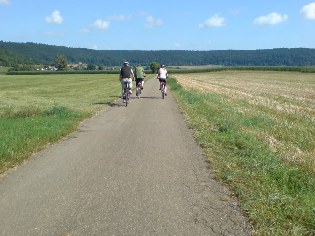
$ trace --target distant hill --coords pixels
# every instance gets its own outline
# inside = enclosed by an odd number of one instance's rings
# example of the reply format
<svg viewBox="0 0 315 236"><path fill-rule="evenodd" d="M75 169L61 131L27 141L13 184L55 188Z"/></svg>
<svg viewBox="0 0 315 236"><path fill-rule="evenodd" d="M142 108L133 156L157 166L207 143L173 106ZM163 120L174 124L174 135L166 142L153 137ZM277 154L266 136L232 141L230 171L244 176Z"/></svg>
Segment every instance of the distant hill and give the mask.
<svg viewBox="0 0 315 236"><path fill-rule="evenodd" d="M202 51L180 50L158 50L154 51L136 50L95 50L83 48L73 48L34 43L21 43L0 41L0 65L8 62L11 66L15 63L21 63L30 64L34 63L47 64L53 64L56 55L64 55L67 59L69 63L78 63L80 62L88 64L108 66L114 66L121 65L123 61L128 61L133 65L139 63L143 65L148 65L153 61L169 65L207 65L246 66L315 66L315 49L303 48L282 48L254 50L218 50ZM18 60L9 59L12 57Z"/></svg>
<svg viewBox="0 0 315 236"><path fill-rule="evenodd" d="M17 64L34 64L34 63L33 59L20 55L22 54L15 53L11 51L2 49L0 47L0 66L11 66Z"/></svg>

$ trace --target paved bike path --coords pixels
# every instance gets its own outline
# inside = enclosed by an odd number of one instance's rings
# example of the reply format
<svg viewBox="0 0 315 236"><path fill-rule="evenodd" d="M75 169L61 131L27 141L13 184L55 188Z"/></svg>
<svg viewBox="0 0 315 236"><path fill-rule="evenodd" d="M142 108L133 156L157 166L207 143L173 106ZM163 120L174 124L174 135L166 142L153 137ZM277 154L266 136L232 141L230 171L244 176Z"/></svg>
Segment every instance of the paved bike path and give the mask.
<svg viewBox="0 0 315 236"><path fill-rule="evenodd" d="M128 107L124 107L120 100L106 111L82 123L79 130L60 143L51 146L38 154L24 165L0 179L0 235L107 235L249 235L249 228L236 203L231 199L227 190L211 178L211 173L199 147L195 143L171 93L163 100L158 89L158 81L154 79L146 81L141 100L133 95Z"/></svg>

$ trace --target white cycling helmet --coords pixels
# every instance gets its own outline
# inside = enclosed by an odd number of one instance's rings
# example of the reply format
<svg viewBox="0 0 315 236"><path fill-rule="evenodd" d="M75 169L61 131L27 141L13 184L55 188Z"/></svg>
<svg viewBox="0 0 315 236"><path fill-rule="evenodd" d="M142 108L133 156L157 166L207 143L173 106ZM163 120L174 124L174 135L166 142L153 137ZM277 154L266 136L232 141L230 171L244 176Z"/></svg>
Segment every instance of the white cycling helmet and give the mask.
<svg viewBox="0 0 315 236"><path fill-rule="evenodd" d="M129 62L126 61L122 64L125 65L129 65Z"/></svg>

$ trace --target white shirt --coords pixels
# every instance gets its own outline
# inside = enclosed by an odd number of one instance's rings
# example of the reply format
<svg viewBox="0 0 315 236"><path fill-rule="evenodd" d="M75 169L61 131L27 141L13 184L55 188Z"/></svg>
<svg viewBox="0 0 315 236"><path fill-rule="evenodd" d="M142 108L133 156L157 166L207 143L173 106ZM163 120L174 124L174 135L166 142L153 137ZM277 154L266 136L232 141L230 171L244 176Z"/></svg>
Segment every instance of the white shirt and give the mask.
<svg viewBox="0 0 315 236"><path fill-rule="evenodd" d="M167 77L167 70L164 68L160 68L158 71L158 78L166 79Z"/></svg>

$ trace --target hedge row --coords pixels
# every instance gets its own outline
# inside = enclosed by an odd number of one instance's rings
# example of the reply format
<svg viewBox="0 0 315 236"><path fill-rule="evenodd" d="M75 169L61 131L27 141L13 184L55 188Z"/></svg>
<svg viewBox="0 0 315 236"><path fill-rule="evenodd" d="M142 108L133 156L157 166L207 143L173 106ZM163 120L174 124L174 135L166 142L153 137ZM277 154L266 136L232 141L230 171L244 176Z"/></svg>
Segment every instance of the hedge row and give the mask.
<svg viewBox="0 0 315 236"><path fill-rule="evenodd" d="M307 67L273 66L242 66L240 67L219 67L209 68L181 69L177 69L169 68L168 71L170 73L197 73L212 72L232 70L237 70L242 71L240 70L263 71L283 71L300 72L315 73L315 67ZM120 72L117 70L76 70L74 71L11 71L6 74L11 75L33 75L54 74L117 74ZM147 75L151 73L151 71L146 71Z"/></svg>

